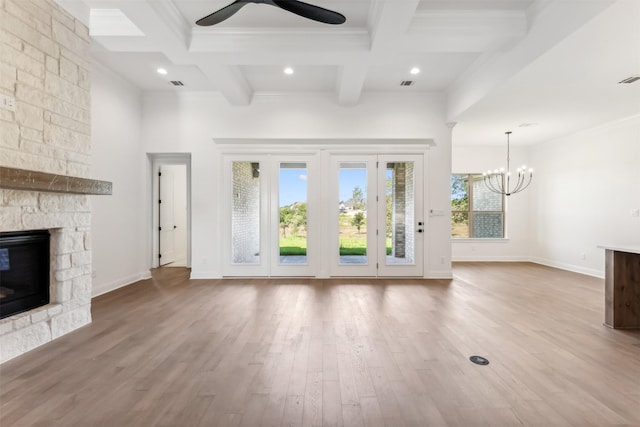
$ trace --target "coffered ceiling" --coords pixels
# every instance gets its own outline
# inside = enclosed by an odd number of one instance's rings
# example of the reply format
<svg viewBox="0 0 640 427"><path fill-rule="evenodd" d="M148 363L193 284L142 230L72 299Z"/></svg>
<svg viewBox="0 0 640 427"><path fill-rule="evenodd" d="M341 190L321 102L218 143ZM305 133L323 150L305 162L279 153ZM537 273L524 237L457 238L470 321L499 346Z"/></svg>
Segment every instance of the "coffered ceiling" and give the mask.
<svg viewBox="0 0 640 427"><path fill-rule="evenodd" d="M219 91L231 105L250 105L254 96L263 93L332 93L337 103L346 107L358 104L363 92L445 92L447 99L447 120L460 123L454 134L457 144L502 144L503 131L529 122L537 125L523 128L520 143L532 143L572 131L590 120L601 121L640 112L640 82L622 90L616 82L640 71L640 8L638 0L310 0L306 2L342 13L348 19L344 25L324 25L265 4L249 4L229 19L213 27L198 27L194 21L229 4L231 0L56 0L89 26L93 39L92 56L145 91ZM560 123L558 112L568 114L570 126ZM167 76L155 73L160 66L168 71ZM294 73L286 76L283 69L292 66ZM185 86L175 87L169 82L178 80ZM409 72L414 66L421 70L417 75ZM401 81L412 81L411 85L401 87Z"/></svg>

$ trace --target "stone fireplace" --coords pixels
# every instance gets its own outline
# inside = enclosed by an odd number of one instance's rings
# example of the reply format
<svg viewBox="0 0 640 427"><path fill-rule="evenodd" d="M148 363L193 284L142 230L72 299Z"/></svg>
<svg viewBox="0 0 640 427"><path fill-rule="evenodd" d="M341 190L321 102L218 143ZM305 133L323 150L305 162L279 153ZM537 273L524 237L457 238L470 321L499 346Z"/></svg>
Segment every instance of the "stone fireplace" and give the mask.
<svg viewBox="0 0 640 427"><path fill-rule="evenodd" d="M28 230L30 231L0 233L0 319L8 317L49 304L50 300L50 234L48 230Z"/></svg>
<svg viewBox="0 0 640 427"><path fill-rule="evenodd" d="M91 213L89 194L94 194L95 181L90 180L90 134L89 35L88 28L51 0L0 1L1 24L0 29L0 93L14 99L14 104L0 109L0 231L46 230L50 231L50 302L46 305L0 320L0 363L15 357L91 322L91 295L92 281L90 221Z"/></svg>
<svg viewBox="0 0 640 427"><path fill-rule="evenodd" d="M0 214L3 218L2 225L3 231L46 229L51 233L50 246L50 304L0 320L0 361L3 362L89 323L91 319L90 303L91 299L91 276L90 207L88 196L81 196L5 189L0 191L1 201Z"/></svg>

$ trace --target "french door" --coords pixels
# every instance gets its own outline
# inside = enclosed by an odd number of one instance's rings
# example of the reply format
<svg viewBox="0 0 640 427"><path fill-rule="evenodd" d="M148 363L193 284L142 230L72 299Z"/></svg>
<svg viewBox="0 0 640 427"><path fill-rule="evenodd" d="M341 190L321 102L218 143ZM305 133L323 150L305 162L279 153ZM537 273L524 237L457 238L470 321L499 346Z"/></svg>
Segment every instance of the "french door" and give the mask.
<svg viewBox="0 0 640 427"><path fill-rule="evenodd" d="M224 181L226 209L223 275L228 276L312 276L316 275L318 255L317 244L318 227L317 202L319 191L315 155L234 155L224 158Z"/></svg>
<svg viewBox="0 0 640 427"><path fill-rule="evenodd" d="M350 156L333 156L332 163L334 196L333 201L338 208L332 211L331 219L333 232L331 257L331 276L414 276L419 277L423 275L423 254L424 240L422 155L354 155Z"/></svg>
<svg viewBox="0 0 640 427"><path fill-rule="evenodd" d="M364 277L387 276L406 276L421 277L423 273L423 249L424 245L422 155L341 155L320 152L307 155L263 154L259 155L227 155L223 157L225 221L223 244L223 276L360 276Z"/></svg>

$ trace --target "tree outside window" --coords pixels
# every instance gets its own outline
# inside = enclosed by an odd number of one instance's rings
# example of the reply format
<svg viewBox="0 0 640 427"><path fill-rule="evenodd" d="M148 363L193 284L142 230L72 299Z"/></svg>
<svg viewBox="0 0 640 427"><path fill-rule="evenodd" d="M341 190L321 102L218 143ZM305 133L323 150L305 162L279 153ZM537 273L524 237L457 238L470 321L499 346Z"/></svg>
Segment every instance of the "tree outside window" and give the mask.
<svg viewBox="0 0 640 427"><path fill-rule="evenodd" d="M504 196L490 191L485 185L481 174L453 174L451 178L451 235L455 238L504 238Z"/></svg>

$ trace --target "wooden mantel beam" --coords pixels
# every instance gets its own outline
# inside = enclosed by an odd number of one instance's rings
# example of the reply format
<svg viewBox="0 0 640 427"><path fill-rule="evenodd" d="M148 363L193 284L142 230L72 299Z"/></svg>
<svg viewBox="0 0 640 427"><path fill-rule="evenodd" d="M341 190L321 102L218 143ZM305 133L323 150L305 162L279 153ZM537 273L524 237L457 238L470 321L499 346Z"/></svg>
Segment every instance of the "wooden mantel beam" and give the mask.
<svg viewBox="0 0 640 427"><path fill-rule="evenodd" d="M112 182L89 179L21 169L0 166L0 189L5 189L62 193L85 195L112 195Z"/></svg>

